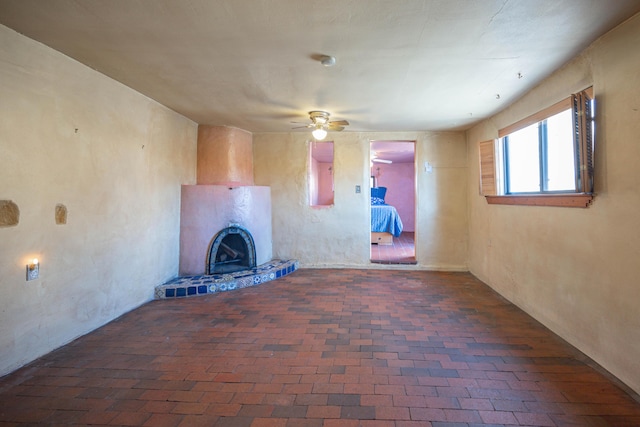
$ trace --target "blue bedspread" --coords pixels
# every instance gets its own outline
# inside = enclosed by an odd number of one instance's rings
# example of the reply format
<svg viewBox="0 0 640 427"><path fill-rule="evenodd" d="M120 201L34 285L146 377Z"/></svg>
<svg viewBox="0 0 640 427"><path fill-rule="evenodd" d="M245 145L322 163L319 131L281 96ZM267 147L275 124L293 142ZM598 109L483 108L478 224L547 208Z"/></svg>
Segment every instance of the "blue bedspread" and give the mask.
<svg viewBox="0 0 640 427"><path fill-rule="evenodd" d="M386 232L390 233L395 237L399 237L403 229L403 225L400 217L395 207L386 204L384 205L371 205L371 232Z"/></svg>

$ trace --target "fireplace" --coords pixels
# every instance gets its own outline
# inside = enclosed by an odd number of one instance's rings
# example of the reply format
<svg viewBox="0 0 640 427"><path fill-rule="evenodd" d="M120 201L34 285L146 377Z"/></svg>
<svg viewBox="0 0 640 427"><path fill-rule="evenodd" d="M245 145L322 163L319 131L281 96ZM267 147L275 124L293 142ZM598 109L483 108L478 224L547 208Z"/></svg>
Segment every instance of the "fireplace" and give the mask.
<svg viewBox="0 0 640 427"><path fill-rule="evenodd" d="M198 129L197 174L196 184L183 185L181 195L180 244L180 255L179 272L180 276L226 274L251 269L268 262L272 259L272 239L271 194L269 186L254 186L253 171L252 134L237 128L200 125Z"/></svg>
<svg viewBox="0 0 640 427"><path fill-rule="evenodd" d="M241 226L234 225L219 231L213 239L209 248L207 257L206 274L211 274L228 273L250 269L256 267L256 253L254 240L250 232Z"/></svg>
<svg viewBox="0 0 640 427"><path fill-rule="evenodd" d="M298 267L298 261L273 259L272 238L271 193L269 186L254 186L253 171L252 134L236 128L200 125L198 129L197 172L196 184L182 185L180 212L180 237L179 276L156 288L156 298L175 298L209 294L254 286L274 280L294 272Z"/></svg>

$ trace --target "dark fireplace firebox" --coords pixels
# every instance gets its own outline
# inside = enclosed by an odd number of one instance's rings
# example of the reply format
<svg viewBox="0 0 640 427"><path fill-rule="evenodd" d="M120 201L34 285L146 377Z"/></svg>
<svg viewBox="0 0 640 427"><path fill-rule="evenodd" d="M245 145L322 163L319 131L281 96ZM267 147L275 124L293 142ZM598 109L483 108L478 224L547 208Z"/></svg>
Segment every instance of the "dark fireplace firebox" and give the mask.
<svg viewBox="0 0 640 427"><path fill-rule="evenodd" d="M208 252L206 274L213 274L228 273L251 269L256 267L256 257L255 244L252 236L250 232L241 226L230 226L218 232L213 239Z"/></svg>

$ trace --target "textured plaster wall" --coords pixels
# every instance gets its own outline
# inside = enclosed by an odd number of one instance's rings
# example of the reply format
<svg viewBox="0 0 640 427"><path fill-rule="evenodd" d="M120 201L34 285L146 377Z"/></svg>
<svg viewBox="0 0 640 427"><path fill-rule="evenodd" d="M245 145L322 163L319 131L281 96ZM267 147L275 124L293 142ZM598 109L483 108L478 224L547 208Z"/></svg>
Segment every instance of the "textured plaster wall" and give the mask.
<svg viewBox="0 0 640 427"><path fill-rule="evenodd" d="M371 172L372 176L376 176L378 186L387 188L385 202L395 207L403 223L403 230L409 232L415 231L415 165L412 163L394 163L390 164L374 163Z"/></svg>
<svg viewBox="0 0 640 427"><path fill-rule="evenodd" d="M197 125L149 99L53 50L0 25L0 199L14 201L20 208L20 223L16 226L0 229L0 374L6 373L96 328L151 299L155 287L178 274L180 184L195 182ZM40 279L25 282L25 265L33 256L40 259ZM67 210L66 224L56 225L56 205L64 205Z"/></svg>
<svg viewBox="0 0 640 427"><path fill-rule="evenodd" d="M416 140L416 164L428 161L435 166L432 173L427 173L422 169L417 171L416 254L418 265L400 268L466 270L467 238L467 156L465 134L457 132L438 133L434 132L361 133L355 132L331 133L329 137L334 141L334 205L324 209L311 208L308 179L309 155L309 135L304 132L290 133L254 133L254 177L256 184L271 187L273 215L273 249L275 258L296 258L305 267L343 266L360 267L379 267L370 263L370 162L370 140ZM356 194L355 185L361 186L361 193Z"/></svg>
<svg viewBox="0 0 640 427"><path fill-rule="evenodd" d="M636 16L597 41L580 55L508 109L468 131L469 173L469 267L471 272L588 355L636 391L640 393L640 281L640 229L638 222L640 207L640 169L637 165L640 154L640 72L640 51L637 47L640 39L640 16ZM497 137L497 130L592 84L597 102L595 167L597 197L588 209L488 205L478 193L478 142Z"/></svg>

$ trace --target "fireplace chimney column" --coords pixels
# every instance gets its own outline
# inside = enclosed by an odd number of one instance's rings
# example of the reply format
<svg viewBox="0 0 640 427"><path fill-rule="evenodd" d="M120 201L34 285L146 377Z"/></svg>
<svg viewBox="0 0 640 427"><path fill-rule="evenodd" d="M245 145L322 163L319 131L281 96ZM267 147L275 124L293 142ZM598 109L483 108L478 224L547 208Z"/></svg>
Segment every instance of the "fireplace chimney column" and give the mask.
<svg viewBox="0 0 640 427"><path fill-rule="evenodd" d="M197 153L197 185L204 185L250 186L254 185L253 168L252 134L247 131L232 127L199 125L198 130Z"/></svg>

